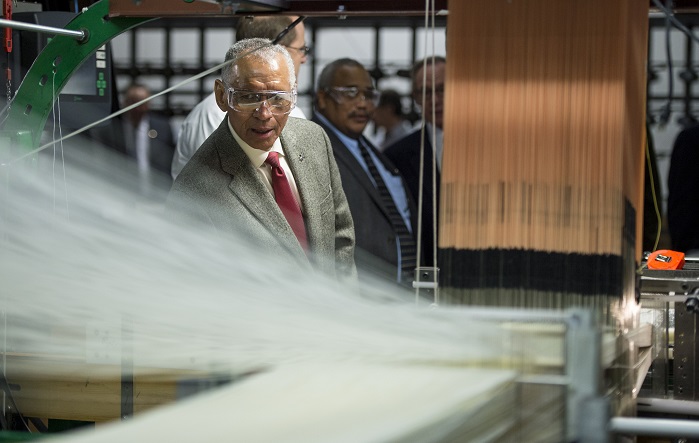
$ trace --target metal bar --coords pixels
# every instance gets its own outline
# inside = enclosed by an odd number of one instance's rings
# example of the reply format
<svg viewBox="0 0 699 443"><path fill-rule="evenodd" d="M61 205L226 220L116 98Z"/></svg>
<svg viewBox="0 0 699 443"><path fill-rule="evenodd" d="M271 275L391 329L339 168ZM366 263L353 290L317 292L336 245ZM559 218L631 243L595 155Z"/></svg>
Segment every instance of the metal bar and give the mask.
<svg viewBox="0 0 699 443"><path fill-rule="evenodd" d="M169 26L165 26L163 30L165 34L164 45L163 52L164 50L164 62L166 67L172 67L172 58L171 54L172 44L172 28ZM165 89L167 89L171 86L172 82L172 76L173 74L171 69L169 69L164 77ZM170 110L171 106L171 94L164 95L164 110Z"/></svg>
<svg viewBox="0 0 699 443"><path fill-rule="evenodd" d="M141 31L137 28L130 30L131 37L130 44L130 52L129 56L131 68L132 67L138 66L137 59L138 41L138 36ZM129 68L130 83L134 83L138 75L134 75L134 70Z"/></svg>
<svg viewBox="0 0 699 443"><path fill-rule="evenodd" d="M697 344L696 340L697 316L694 312L688 312L684 303L675 303L675 324L673 369L673 395L675 399L684 400L697 400L697 387L699 375L696 373L697 363Z"/></svg>
<svg viewBox="0 0 699 443"><path fill-rule="evenodd" d="M0 27L5 27L15 29L32 31L40 33L44 33L67 36L75 38L79 41L85 40L87 33L82 30L72 30L28 23L4 19L0 19Z"/></svg>
<svg viewBox="0 0 699 443"><path fill-rule="evenodd" d="M205 42L206 38L206 29L207 29L204 25L200 25L197 29L199 33L199 52L198 56L199 68L196 72L200 72L206 69L206 62L205 58L206 50L206 46ZM203 99L208 96L211 88L206 88L205 79L201 78L198 83L198 87L199 101L205 100Z"/></svg>
<svg viewBox="0 0 699 443"><path fill-rule="evenodd" d="M524 375L517 377L517 383L530 384L542 385L555 386L568 386L572 383L568 377L549 374L544 375Z"/></svg>
<svg viewBox="0 0 699 443"><path fill-rule="evenodd" d="M121 341L121 402L120 415L122 420L130 418L134 412L134 373L133 350L133 318L122 318Z"/></svg>
<svg viewBox="0 0 699 443"><path fill-rule="evenodd" d="M658 293L641 293L641 300L646 301L656 301L670 303L683 303L692 296L682 295L669 295Z"/></svg>
<svg viewBox="0 0 699 443"><path fill-rule="evenodd" d="M640 289L641 293L663 293L667 294L672 293L676 295L687 294L693 293L694 289L699 288L699 274L696 270L690 271L681 270L671 271L649 271L647 269L641 277L640 284Z"/></svg>
<svg viewBox="0 0 699 443"><path fill-rule="evenodd" d="M692 97L692 84L695 80L686 76L681 78L684 82L685 89L684 98L684 115L691 115ZM690 36L685 35L686 45L685 56L685 60L693 60L693 49L694 45ZM691 72L692 69L688 62L686 68L687 72ZM688 27L692 32L691 25L690 24Z"/></svg>
<svg viewBox="0 0 699 443"><path fill-rule="evenodd" d="M554 322L578 328L590 328L590 316L589 312L581 309L570 309L563 311L559 311L539 309L530 309L518 311L484 307L470 307L462 309L463 315L475 320L487 320L513 322L517 321L526 322Z"/></svg>
<svg viewBox="0 0 699 443"><path fill-rule="evenodd" d="M673 414L694 415L699 416L699 402L682 400L655 398L637 398L637 411L644 412L664 413Z"/></svg>
<svg viewBox="0 0 699 443"><path fill-rule="evenodd" d="M569 310L571 318L566 322L568 327L566 331L566 374L570 381L568 388L566 416L566 430L568 441L578 441L582 443L605 443L609 440L605 424L609 415L609 405L607 400L601 396L601 332L597 329L591 312L582 310Z"/></svg>
<svg viewBox="0 0 699 443"><path fill-rule="evenodd" d="M661 436L670 437L693 438L699 437L699 421L691 420L658 419L642 418L613 417L609 423L610 431L617 434L624 434L640 436Z"/></svg>
<svg viewBox="0 0 699 443"><path fill-rule="evenodd" d="M207 15L212 16L221 16L239 14L268 14L273 13L293 15L326 16L381 15L393 15L398 16L415 15L420 16L424 14L424 0L350 0L296 0L292 1L280 0L273 1L245 0L238 0L234 2L214 1L197 1L189 2L166 0L153 0L136 2L132 0L112 0L109 12L111 17L120 16L128 17L143 16L156 16L160 17L183 16L187 17ZM447 0L435 0L437 11L447 11Z"/></svg>

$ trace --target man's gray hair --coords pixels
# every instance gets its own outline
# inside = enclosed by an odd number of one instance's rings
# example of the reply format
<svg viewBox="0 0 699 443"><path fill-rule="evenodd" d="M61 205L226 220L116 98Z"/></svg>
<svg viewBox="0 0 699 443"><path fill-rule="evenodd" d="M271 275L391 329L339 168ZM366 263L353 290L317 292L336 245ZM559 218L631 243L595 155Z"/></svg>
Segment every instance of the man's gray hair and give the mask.
<svg viewBox="0 0 699 443"><path fill-rule="evenodd" d="M292 59L287 50L282 46L277 44L273 45L270 39L263 38L252 38L239 41L233 44L226 53L225 61L236 60L226 65L222 68L221 75L222 80L229 85L232 81L233 71L233 67L241 57L249 56L259 58L270 64L274 63L279 55L282 55L287 65L289 73L289 83L293 89L296 84L296 78L294 64Z"/></svg>

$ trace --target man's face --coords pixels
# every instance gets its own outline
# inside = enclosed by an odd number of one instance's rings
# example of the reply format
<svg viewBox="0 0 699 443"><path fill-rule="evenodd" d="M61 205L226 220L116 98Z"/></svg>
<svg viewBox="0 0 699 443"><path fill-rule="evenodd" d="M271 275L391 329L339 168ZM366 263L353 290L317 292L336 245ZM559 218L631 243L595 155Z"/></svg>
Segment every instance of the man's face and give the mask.
<svg viewBox="0 0 699 443"><path fill-rule="evenodd" d="M280 54L270 63L253 54L238 61L233 67L229 86L217 79L215 87L216 100L220 109L228 114L228 118L234 130L241 138L253 148L266 151L270 149L279 136L288 119L288 114L273 114L267 102L257 108L240 112L230 107L228 100L228 87L251 91L291 91L292 85L289 84L289 68Z"/></svg>
<svg viewBox="0 0 699 443"><path fill-rule="evenodd" d="M303 22L302 22L295 26L296 33L296 37L285 47L289 53L293 61L295 69L295 73L298 79L300 67L301 65L306 63L307 59L307 55L303 49L306 45L305 40L305 28ZM298 17L293 17L291 18L295 19Z"/></svg>
<svg viewBox="0 0 699 443"><path fill-rule="evenodd" d="M444 88L445 76L445 63L437 62L434 65L428 62L427 66L417 70L413 85L413 99L422 109L423 118L428 122L439 128L443 127ZM423 87L423 73L426 68L426 81ZM426 93L424 104L422 103L423 99L423 89ZM432 96L433 84L435 89L435 97ZM433 109L435 115L433 120Z"/></svg>
<svg viewBox="0 0 699 443"><path fill-rule="evenodd" d="M374 123L377 128L388 128L390 124L393 113L392 109L387 105L383 105L376 107L372 117Z"/></svg>
<svg viewBox="0 0 699 443"><path fill-rule="evenodd" d="M365 69L357 66L341 66L335 73L330 91L318 91L317 101L319 110L340 132L352 138L357 139L361 136L375 109L375 103L370 96L375 90L371 78ZM357 88L359 93L355 98L351 98L341 92L336 88Z"/></svg>
<svg viewBox="0 0 699 443"><path fill-rule="evenodd" d="M126 93L124 100L124 106L126 107L146 99L150 96L149 91L143 87L139 86L136 86L129 89ZM147 102L139 106L128 111L128 116L134 123L138 123L149 110L149 103Z"/></svg>

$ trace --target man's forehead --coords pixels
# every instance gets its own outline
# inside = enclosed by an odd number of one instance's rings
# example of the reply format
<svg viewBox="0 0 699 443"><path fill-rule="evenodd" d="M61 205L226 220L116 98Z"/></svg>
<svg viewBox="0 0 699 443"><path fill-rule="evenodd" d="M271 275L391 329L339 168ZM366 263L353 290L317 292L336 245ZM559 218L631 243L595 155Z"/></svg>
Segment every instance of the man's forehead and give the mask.
<svg viewBox="0 0 699 443"><path fill-rule="evenodd" d="M422 66L415 71L415 76L414 80L417 82L422 81L423 77L423 72L426 67L427 78L430 79L434 76L438 78L442 78L445 71L445 63L439 61L433 64L430 61L426 66ZM434 75L432 74L434 70Z"/></svg>
<svg viewBox="0 0 699 443"><path fill-rule="evenodd" d="M434 79L429 75L423 83L422 78L415 80L413 84L413 89L420 89L424 84L431 87L434 83L435 86L442 86L446 83L444 77L438 76Z"/></svg>
<svg viewBox="0 0 699 443"><path fill-rule="evenodd" d="M368 86L373 87L373 82L368 72L364 68L356 66L343 66L336 71L333 77L334 86L353 87L351 86L364 87Z"/></svg>
<svg viewBox="0 0 699 443"><path fill-rule="evenodd" d="M233 65L231 72L231 83L236 85L258 83L262 82L267 83L275 83L288 84L289 80L289 73L286 63L280 63L280 59L270 60L265 60L258 57L256 60L245 60L247 57Z"/></svg>
<svg viewBox="0 0 699 443"><path fill-rule="evenodd" d="M274 54L272 58L262 56L254 53L253 54L249 54L239 59L233 64L234 72L256 71L260 70L265 71L279 71L285 64L283 61L281 54Z"/></svg>

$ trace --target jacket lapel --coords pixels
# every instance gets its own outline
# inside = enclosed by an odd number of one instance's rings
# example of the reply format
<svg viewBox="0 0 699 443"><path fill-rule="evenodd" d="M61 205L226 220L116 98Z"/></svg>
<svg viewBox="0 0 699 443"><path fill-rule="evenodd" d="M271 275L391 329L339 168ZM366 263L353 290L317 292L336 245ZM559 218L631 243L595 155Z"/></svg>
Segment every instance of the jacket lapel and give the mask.
<svg viewBox="0 0 699 443"><path fill-rule="evenodd" d="M269 192L260 175L255 169L247 156L232 136L228 127L226 119L217 130L216 146L220 157L222 170L232 176L229 185L230 190L240 202L282 245L293 253L305 255L303 250L275 200L273 195Z"/></svg>
<svg viewBox="0 0 699 443"><path fill-rule="evenodd" d="M305 144L299 138L297 132L285 129L280 136L283 149L286 156L286 160L294 176L299 193L304 215L304 219L309 245L317 244L323 228L319 223L320 219L320 210L321 208L319 204L324 196L321 189L318 185L313 166L314 162L306 148Z"/></svg>
<svg viewBox="0 0 699 443"><path fill-rule="evenodd" d="M321 121L313 120L323 127L327 134L333 146L334 155L337 162L345 165L345 169L354 176L357 181L367 192L388 219L389 217L387 210L384 206L383 202L376 188L362 166L341 140L337 137L332 129L327 127ZM362 140L369 146L368 140Z"/></svg>

